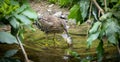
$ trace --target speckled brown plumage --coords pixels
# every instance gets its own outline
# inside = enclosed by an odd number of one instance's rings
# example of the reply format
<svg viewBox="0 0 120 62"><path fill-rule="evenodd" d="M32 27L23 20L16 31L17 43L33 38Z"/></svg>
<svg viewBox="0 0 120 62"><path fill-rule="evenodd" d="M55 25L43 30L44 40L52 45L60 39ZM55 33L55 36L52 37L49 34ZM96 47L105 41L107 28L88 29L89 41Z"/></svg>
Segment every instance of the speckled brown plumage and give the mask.
<svg viewBox="0 0 120 62"><path fill-rule="evenodd" d="M45 16L45 17L40 19L39 21L40 25L40 29L46 33L61 33L67 30L66 26L66 22L62 19L58 18L54 16Z"/></svg>

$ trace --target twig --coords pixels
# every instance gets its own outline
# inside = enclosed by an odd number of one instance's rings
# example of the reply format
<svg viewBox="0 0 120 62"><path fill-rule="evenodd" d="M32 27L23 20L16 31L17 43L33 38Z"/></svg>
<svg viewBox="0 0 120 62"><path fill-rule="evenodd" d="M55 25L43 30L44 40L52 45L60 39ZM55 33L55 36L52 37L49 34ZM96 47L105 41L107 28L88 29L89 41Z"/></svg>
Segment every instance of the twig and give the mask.
<svg viewBox="0 0 120 62"><path fill-rule="evenodd" d="M96 6L100 11L102 15L104 15L104 11L103 10L96 1L97 0L92 0Z"/></svg>
<svg viewBox="0 0 120 62"><path fill-rule="evenodd" d="M25 58L25 61L28 62L29 62L29 60L26 52L25 51L25 50L17 34L16 37L16 38L19 44L21 49L22 49L23 54Z"/></svg>
<svg viewBox="0 0 120 62"><path fill-rule="evenodd" d="M90 24L88 25L87 30L87 36L85 37L88 37L90 27L89 26L91 23L90 17L91 18L92 6L92 2L90 2L90 6L89 13L89 17L87 21L88 21L88 24L90 20Z"/></svg>

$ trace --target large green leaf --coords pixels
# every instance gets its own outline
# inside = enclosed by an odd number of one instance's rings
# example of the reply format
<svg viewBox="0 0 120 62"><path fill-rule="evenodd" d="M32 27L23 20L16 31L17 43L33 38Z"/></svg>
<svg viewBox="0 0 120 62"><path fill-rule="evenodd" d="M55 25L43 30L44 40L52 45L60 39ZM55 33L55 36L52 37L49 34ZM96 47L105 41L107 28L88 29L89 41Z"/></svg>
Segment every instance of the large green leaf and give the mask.
<svg viewBox="0 0 120 62"><path fill-rule="evenodd" d="M99 45L97 47L96 52L97 50L98 62L101 62L103 58L104 50L103 45L103 41L100 41Z"/></svg>
<svg viewBox="0 0 120 62"><path fill-rule="evenodd" d="M80 0L80 9L83 20L85 20L86 17L88 13L88 9L90 4L90 0Z"/></svg>
<svg viewBox="0 0 120 62"><path fill-rule="evenodd" d="M17 18L12 17L10 20L10 24L16 29L18 29L20 25L20 23L15 19Z"/></svg>
<svg viewBox="0 0 120 62"><path fill-rule="evenodd" d="M114 11L113 14L116 18L120 20L120 10L118 11Z"/></svg>
<svg viewBox="0 0 120 62"><path fill-rule="evenodd" d="M27 8L27 5L23 4L21 7L16 10L16 13L19 13L23 11Z"/></svg>
<svg viewBox="0 0 120 62"><path fill-rule="evenodd" d="M31 20L25 16L20 14L21 15L16 15L14 16L24 24L27 25L31 24Z"/></svg>
<svg viewBox="0 0 120 62"><path fill-rule="evenodd" d="M70 15L69 13L68 18L76 18L77 14L78 13L80 9L78 4L74 5L70 10Z"/></svg>
<svg viewBox="0 0 120 62"><path fill-rule="evenodd" d="M80 8L78 4L74 5L70 10L70 14L68 16L69 20L71 17L72 19L76 19L76 21L78 24L83 22L81 15Z"/></svg>
<svg viewBox="0 0 120 62"><path fill-rule="evenodd" d="M99 30L98 32L90 34L89 35L87 41L88 47L90 47L91 46L93 41L97 39L100 33Z"/></svg>
<svg viewBox="0 0 120 62"><path fill-rule="evenodd" d="M17 49L14 49L7 51L4 56L5 57L10 57L16 54L18 50Z"/></svg>
<svg viewBox="0 0 120 62"><path fill-rule="evenodd" d="M114 35L108 36L108 41L113 44L117 44L118 41L116 35L112 34Z"/></svg>
<svg viewBox="0 0 120 62"><path fill-rule="evenodd" d="M94 32L98 31L99 26L100 28L101 22L98 21L97 23L96 21L90 30L89 33L96 33Z"/></svg>
<svg viewBox="0 0 120 62"><path fill-rule="evenodd" d="M15 37L14 36L7 32L0 32L0 43L4 43L11 44L15 43L18 44L18 43Z"/></svg>
<svg viewBox="0 0 120 62"><path fill-rule="evenodd" d="M37 18L37 14L33 11L29 9L30 10L26 10L22 12L22 14L30 18L31 19L32 19L36 20Z"/></svg>
<svg viewBox="0 0 120 62"><path fill-rule="evenodd" d="M109 20L108 18L105 24L106 30L105 29L106 36L107 36L110 43L116 44L117 40L117 35L118 35L120 31L120 27L118 23L117 24L117 20L114 18L110 18Z"/></svg>

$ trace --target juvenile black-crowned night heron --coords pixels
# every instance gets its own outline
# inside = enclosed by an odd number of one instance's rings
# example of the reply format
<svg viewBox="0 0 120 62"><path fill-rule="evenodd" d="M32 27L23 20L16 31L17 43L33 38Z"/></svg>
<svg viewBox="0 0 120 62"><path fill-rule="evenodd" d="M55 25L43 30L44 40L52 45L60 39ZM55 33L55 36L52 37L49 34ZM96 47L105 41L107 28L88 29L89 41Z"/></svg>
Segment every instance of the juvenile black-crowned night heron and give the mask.
<svg viewBox="0 0 120 62"><path fill-rule="evenodd" d="M72 47L72 40L68 33L66 22L64 20L54 16L50 15L42 17L38 17L38 21L36 21L35 25L40 29L42 29L40 30L46 33L46 35L50 33L53 33L54 34L54 38L55 38L55 34L58 33L63 33L64 31L64 34L62 36L66 41L68 45L68 47ZM54 40L54 44L55 46L55 42Z"/></svg>

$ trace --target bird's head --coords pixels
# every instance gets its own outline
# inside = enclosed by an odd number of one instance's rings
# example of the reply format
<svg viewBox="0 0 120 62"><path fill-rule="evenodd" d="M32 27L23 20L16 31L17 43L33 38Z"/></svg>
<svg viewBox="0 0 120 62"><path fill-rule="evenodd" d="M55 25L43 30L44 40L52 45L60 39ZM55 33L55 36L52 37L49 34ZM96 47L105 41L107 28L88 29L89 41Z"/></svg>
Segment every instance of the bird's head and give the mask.
<svg viewBox="0 0 120 62"><path fill-rule="evenodd" d="M38 20L41 20L43 17L43 15L39 14L38 15Z"/></svg>
<svg viewBox="0 0 120 62"><path fill-rule="evenodd" d="M34 21L33 24L36 25L37 25L39 21L43 18L43 15L42 15L38 13L37 18L38 19Z"/></svg>
<svg viewBox="0 0 120 62"><path fill-rule="evenodd" d="M34 24L36 27L40 29L41 27L41 23L39 21L41 20L42 16L38 15L37 20L33 22L33 26Z"/></svg>

